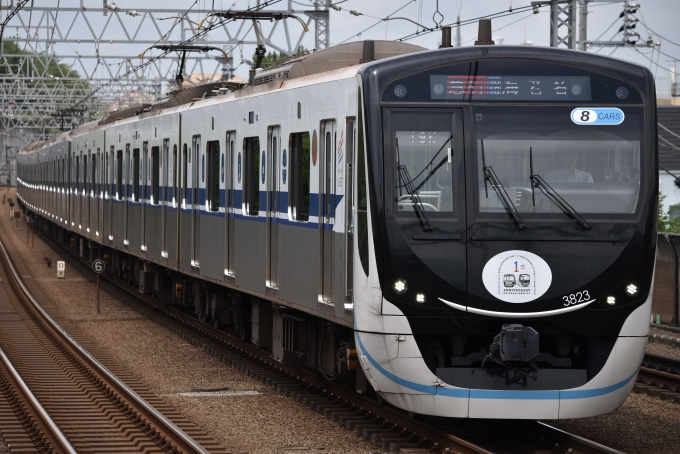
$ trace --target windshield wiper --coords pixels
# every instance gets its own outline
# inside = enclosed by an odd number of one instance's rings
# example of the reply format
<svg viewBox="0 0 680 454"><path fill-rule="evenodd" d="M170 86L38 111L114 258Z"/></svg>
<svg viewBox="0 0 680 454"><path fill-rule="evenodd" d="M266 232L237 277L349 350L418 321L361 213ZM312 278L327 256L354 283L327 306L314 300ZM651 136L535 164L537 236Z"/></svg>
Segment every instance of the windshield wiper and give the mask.
<svg viewBox="0 0 680 454"><path fill-rule="evenodd" d="M424 231L429 232L433 230L425 211L424 206L415 188L414 188L412 180L405 165L398 165L399 185L399 193L401 194L402 187L406 190L411 199L414 209ZM396 152L397 162L399 162L399 148L398 139L396 139Z"/></svg>
<svg viewBox="0 0 680 454"><path fill-rule="evenodd" d="M485 156L483 140L481 142L484 179L486 195L488 199L488 193L487 180L491 183L492 187L497 193L498 196L505 207L507 212L512 218L520 230L530 230L532 227L526 225L521 217L512 200L507 193L492 167L485 164Z"/></svg>
<svg viewBox="0 0 680 454"><path fill-rule="evenodd" d="M566 214L574 220L579 225L578 230L591 230L592 226L570 205L539 175L533 173L533 156L532 147L530 147L530 178L532 185L532 202L534 207L535 204L534 188L538 188L554 203Z"/></svg>
<svg viewBox="0 0 680 454"><path fill-rule="evenodd" d="M413 183L409 175L408 170L405 165L398 166L400 182L400 186L404 187L410 197L414 207L415 212L419 219L422 227L425 232L432 232L432 227L427 216L422 202L416 189L414 188Z"/></svg>

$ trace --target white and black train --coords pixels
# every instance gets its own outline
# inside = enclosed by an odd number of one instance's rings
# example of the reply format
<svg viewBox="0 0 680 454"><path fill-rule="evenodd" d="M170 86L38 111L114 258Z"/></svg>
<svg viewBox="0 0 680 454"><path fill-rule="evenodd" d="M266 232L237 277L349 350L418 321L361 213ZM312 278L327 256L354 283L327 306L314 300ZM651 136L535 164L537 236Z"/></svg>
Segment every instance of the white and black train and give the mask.
<svg viewBox="0 0 680 454"><path fill-rule="evenodd" d="M631 390L645 350L649 324L656 239L657 164L655 94L652 74L644 67L584 52L543 48L486 45L428 51L409 44L378 41L346 44L289 59L263 71L249 85L222 83L173 93L152 105L117 113L26 149L19 156L18 200L50 232L88 258L106 257L109 271L166 301L193 309L203 321L239 333L283 362L305 364L332 379L351 381L397 406L419 414L482 418L576 418L616 410Z"/></svg>

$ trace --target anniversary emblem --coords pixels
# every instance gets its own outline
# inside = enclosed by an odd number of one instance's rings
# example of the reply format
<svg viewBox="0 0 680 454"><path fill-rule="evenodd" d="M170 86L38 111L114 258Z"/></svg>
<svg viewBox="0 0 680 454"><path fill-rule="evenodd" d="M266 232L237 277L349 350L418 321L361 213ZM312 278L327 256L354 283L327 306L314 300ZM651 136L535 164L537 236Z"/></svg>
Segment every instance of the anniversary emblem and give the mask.
<svg viewBox="0 0 680 454"><path fill-rule="evenodd" d="M552 275L550 267L542 258L530 252L518 250L513 250L498 254L489 260L483 270L482 279L487 290L495 297L503 301L511 303L524 303L532 301L540 297L548 290L552 281Z"/></svg>

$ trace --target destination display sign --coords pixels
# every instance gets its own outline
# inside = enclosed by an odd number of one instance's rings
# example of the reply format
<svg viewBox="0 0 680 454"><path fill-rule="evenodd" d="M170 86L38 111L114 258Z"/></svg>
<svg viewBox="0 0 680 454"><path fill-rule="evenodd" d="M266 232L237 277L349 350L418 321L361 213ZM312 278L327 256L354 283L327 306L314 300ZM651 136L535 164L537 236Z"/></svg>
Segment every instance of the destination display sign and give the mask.
<svg viewBox="0 0 680 454"><path fill-rule="evenodd" d="M466 75L430 75L430 90L432 99L457 101L492 100L525 101L591 101L591 85L589 76L498 76L486 75L482 76Z"/></svg>

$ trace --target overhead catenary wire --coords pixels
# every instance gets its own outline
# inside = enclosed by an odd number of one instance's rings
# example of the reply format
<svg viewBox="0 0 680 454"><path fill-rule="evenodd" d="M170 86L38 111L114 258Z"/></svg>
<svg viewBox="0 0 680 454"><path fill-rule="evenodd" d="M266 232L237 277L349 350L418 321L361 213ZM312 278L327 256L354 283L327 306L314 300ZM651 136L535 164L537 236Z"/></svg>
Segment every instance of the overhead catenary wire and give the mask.
<svg viewBox="0 0 680 454"><path fill-rule="evenodd" d="M0 42L3 42L4 31L7 24L28 2L28 0L21 0L14 9L10 12L2 23L0 27ZM34 0L29 0L31 1L31 2Z"/></svg>
<svg viewBox="0 0 680 454"><path fill-rule="evenodd" d="M71 111L89 99L94 95L104 88L116 82L141 69L143 69L172 52L173 51L164 51L159 55L151 58L118 76L92 90L82 98L73 104L70 108L62 110L53 114L57 116L61 115L64 111ZM213 23L197 32L191 37L178 44L185 45L192 43L206 34L213 29L221 25L237 20L235 19L225 19ZM250 12L258 11L281 1L282 0L266 0L266 1L254 7L244 10Z"/></svg>
<svg viewBox="0 0 680 454"><path fill-rule="evenodd" d="M377 22L358 33L349 37L344 40L339 42L338 45L346 42L353 38L360 36L367 31L375 27L381 23L386 19L392 16L403 9L410 4L417 0L408 0L405 4L390 14L384 19L380 18L375 18L380 20ZM366 17L372 17L371 15ZM365 15L364 13L360 15Z"/></svg>

